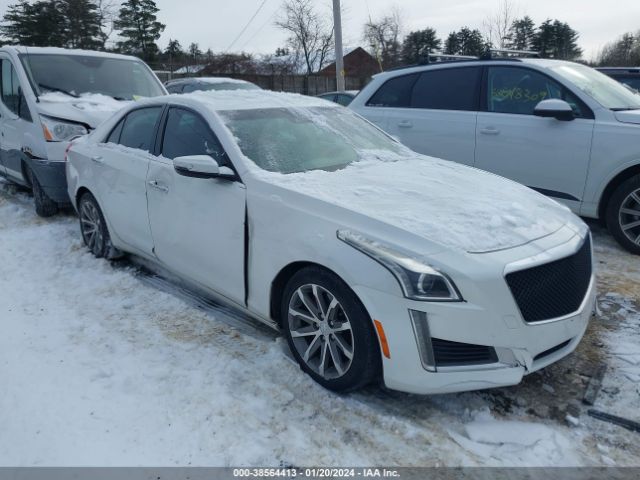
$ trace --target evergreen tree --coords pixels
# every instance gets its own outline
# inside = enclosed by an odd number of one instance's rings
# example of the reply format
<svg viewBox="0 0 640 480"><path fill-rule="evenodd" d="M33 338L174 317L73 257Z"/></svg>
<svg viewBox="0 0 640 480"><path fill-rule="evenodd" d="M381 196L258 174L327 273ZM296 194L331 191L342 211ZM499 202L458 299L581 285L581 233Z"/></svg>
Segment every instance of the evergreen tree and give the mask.
<svg viewBox="0 0 640 480"><path fill-rule="evenodd" d="M22 0L17 3L9 6L0 29L2 34L9 43L33 46L55 46L59 47L93 49L100 48L104 45L101 29L101 17L95 2L88 0L43 0L32 2Z"/></svg>
<svg viewBox="0 0 640 480"><path fill-rule="evenodd" d="M98 49L104 47L104 40L102 35L101 24L102 17L95 2L88 0L61 0L58 5L60 13L65 17L64 29L65 46L72 48L89 49Z"/></svg>
<svg viewBox="0 0 640 480"><path fill-rule="evenodd" d="M509 32L507 44L508 48L518 50L530 50L533 48L533 44L536 34L535 22L528 16L525 17L514 21Z"/></svg>
<svg viewBox="0 0 640 480"><path fill-rule="evenodd" d="M457 32L451 32L445 41L444 52L446 54L452 55L458 53L460 49L460 45L458 37Z"/></svg>
<svg viewBox="0 0 640 480"><path fill-rule="evenodd" d="M626 33L617 40L606 45L599 56L598 64L602 66L621 66L640 65L640 31L635 35L631 33Z"/></svg>
<svg viewBox="0 0 640 480"><path fill-rule="evenodd" d="M556 20L553 21L548 19L539 26L532 43L533 48L540 53L542 57L546 58L565 59L572 60L580 57L582 53L582 49L578 46L577 41L580 35L566 23Z"/></svg>
<svg viewBox="0 0 640 480"><path fill-rule="evenodd" d="M165 29L165 25L159 22L156 15L159 10L156 4L153 0L126 0L120 9L118 18L114 23L115 28L120 31L119 35L124 39L118 43L118 49L125 52L141 56L144 60L152 60L158 54L158 48L156 41L160 38L161 32Z"/></svg>
<svg viewBox="0 0 640 480"><path fill-rule="evenodd" d="M431 28L427 28L419 31L410 32L405 39L402 46L402 58L405 64L418 64L426 62L430 53L441 48L442 41L438 38L435 30Z"/></svg>
<svg viewBox="0 0 640 480"><path fill-rule="evenodd" d="M460 31L451 33L445 43L445 53L450 54L470 56L481 56L489 46L485 41L481 32L476 29L472 30L467 27L463 27Z"/></svg>

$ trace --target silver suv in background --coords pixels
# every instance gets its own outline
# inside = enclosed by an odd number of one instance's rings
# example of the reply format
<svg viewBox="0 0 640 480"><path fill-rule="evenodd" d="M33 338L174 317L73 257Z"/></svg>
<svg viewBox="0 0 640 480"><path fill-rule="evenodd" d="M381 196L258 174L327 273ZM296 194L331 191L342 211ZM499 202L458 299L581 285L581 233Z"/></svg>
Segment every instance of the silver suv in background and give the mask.
<svg viewBox="0 0 640 480"><path fill-rule="evenodd" d="M167 95L163 85L144 62L134 57L92 51L14 46L0 47L1 80L0 101L0 175L15 183L32 188L37 214L49 217L58 211L59 206L69 204L66 185L65 164L65 152L71 139L88 133L121 107L138 98Z"/></svg>
<svg viewBox="0 0 640 480"><path fill-rule="evenodd" d="M640 255L640 97L614 80L591 68L571 62L530 58L507 58L503 57L440 62L387 72L376 76L348 106L389 133L417 152L466 164L510 178L564 203L581 216L604 219L612 234L629 251ZM469 191L468 201L473 201L473 191Z"/></svg>

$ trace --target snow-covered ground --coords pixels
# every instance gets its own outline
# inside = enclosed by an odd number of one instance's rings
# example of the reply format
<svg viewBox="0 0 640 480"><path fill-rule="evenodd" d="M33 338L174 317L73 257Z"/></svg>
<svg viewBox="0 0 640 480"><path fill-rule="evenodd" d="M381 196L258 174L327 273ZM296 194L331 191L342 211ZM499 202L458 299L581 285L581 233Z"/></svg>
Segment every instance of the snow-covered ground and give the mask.
<svg viewBox="0 0 640 480"><path fill-rule="evenodd" d="M82 246L75 217L69 214L49 219L36 218L29 196L0 182L0 466L33 465L133 466L344 465L434 466L443 465L640 465L638 435L588 417L580 401L586 385L598 365L606 362L608 369L596 408L638 420L640 405L640 260L621 251L599 226L593 225L598 260L601 316L594 322L577 352L558 364L530 376L520 386L483 392L427 397L414 396L372 388L344 397L325 391L300 372L286 354L283 342L272 332L251 324L236 314L198 301L126 261L114 264L94 259ZM567 414L578 421L567 422Z"/></svg>

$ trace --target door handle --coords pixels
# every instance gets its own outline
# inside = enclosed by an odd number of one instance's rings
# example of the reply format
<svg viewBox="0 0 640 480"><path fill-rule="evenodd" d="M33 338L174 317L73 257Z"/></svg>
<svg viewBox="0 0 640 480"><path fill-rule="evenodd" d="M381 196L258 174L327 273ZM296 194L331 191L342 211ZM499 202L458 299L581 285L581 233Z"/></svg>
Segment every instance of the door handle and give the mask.
<svg viewBox="0 0 640 480"><path fill-rule="evenodd" d="M398 122L398 127L403 128L411 128L413 127L413 123L411 121L406 120Z"/></svg>
<svg viewBox="0 0 640 480"><path fill-rule="evenodd" d="M95 157L91 157L91 160L96 163L100 164L104 163L104 160L102 156L93 156Z"/></svg>
<svg viewBox="0 0 640 480"><path fill-rule="evenodd" d="M150 180L148 183L150 186L164 193L168 193L169 192L169 188L165 185L155 180Z"/></svg>
<svg viewBox="0 0 640 480"><path fill-rule="evenodd" d="M486 135L498 135L500 132L501 131L497 129L492 127L488 127L490 128L486 128L480 129L480 133Z"/></svg>

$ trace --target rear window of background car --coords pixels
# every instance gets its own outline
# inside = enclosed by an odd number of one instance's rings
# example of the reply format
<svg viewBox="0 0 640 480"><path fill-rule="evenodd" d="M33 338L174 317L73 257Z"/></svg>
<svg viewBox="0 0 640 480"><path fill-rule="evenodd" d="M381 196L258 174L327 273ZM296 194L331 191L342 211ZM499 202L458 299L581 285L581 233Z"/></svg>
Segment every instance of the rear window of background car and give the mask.
<svg viewBox="0 0 640 480"><path fill-rule="evenodd" d="M405 108L435 109L442 110L459 110L477 111L479 102L479 90L481 75L481 67L458 67L454 68L440 69L393 78L383 84L368 102L369 106Z"/></svg>

